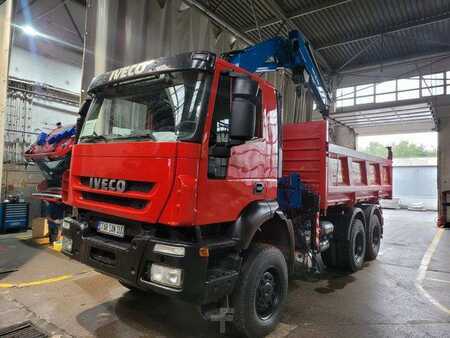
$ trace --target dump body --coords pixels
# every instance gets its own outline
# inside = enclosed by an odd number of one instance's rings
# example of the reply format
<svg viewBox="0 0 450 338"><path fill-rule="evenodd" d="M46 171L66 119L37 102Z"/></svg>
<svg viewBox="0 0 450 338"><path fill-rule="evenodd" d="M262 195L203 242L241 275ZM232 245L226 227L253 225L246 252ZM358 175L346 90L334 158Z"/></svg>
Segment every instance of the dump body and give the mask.
<svg viewBox="0 0 450 338"><path fill-rule="evenodd" d="M340 205L352 206L358 203L369 202L376 202L381 198L390 198L392 194L392 160L385 159L361 153L351 149L333 144L329 142L327 121L317 121L283 125L283 141L282 145L283 155L283 175L285 176L296 173L300 173L302 183L320 196L320 207L323 213L331 206Z"/></svg>

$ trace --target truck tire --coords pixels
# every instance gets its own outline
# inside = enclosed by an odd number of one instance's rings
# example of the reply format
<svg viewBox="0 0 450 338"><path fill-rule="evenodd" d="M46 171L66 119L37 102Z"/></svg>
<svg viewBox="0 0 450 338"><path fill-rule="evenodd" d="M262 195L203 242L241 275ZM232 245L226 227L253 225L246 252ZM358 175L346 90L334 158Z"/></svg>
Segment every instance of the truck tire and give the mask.
<svg viewBox="0 0 450 338"><path fill-rule="evenodd" d="M350 239L346 241L340 242L336 249L336 253L338 257L338 263L341 267L349 269L351 272L355 272L361 269L363 265L365 256L366 248L366 234L364 228L363 222L359 219L355 218L351 225L350 235Z"/></svg>
<svg viewBox="0 0 450 338"><path fill-rule="evenodd" d="M286 262L284 257L280 250L273 246L259 243L252 246L241 270L240 276L231 299L234 311L233 324L238 331L248 337L262 337L270 333L276 327L280 320L282 309L287 296L288 284L288 271Z"/></svg>
<svg viewBox="0 0 450 338"><path fill-rule="evenodd" d="M368 230L367 238L366 259L369 260L374 260L377 256L380 248L381 240L381 234L382 232L381 227L381 223L379 218L377 215L373 214L370 220Z"/></svg>
<svg viewBox="0 0 450 338"><path fill-rule="evenodd" d="M321 251L321 256L322 260L326 267L331 268L335 268L336 266L335 248L335 244L334 241L331 241L330 246L326 251L322 252Z"/></svg>

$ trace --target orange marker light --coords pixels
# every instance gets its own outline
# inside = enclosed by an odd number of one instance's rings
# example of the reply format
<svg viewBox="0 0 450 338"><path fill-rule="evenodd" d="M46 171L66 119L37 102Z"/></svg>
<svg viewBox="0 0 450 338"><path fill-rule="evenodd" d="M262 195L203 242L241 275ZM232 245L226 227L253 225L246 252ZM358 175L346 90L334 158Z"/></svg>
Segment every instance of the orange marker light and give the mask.
<svg viewBox="0 0 450 338"><path fill-rule="evenodd" d="M209 249L206 247L203 247L199 248L199 256L202 257L208 257L209 255Z"/></svg>

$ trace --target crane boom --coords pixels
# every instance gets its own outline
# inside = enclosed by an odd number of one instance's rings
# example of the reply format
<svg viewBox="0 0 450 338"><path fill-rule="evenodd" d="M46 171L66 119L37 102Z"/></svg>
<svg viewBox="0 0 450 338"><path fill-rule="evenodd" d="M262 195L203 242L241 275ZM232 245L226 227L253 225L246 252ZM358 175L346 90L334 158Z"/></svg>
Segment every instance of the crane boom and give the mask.
<svg viewBox="0 0 450 338"><path fill-rule="evenodd" d="M282 37L275 37L256 44L241 50L229 52L225 56L230 62L253 73L273 71L279 68L283 68L290 69L293 74L293 80L297 87L297 92L300 96L302 84L307 86L311 91L322 115L328 116L330 101L330 95L323 79L308 42L300 31L295 30L290 32L287 39Z"/></svg>

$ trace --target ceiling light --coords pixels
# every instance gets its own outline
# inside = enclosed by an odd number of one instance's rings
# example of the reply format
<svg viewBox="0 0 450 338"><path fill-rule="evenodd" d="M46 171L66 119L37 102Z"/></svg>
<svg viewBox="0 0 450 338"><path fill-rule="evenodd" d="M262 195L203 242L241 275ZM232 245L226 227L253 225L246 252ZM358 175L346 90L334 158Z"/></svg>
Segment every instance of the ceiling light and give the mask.
<svg viewBox="0 0 450 338"><path fill-rule="evenodd" d="M36 36L38 33L32 26L26 25L28 26L23 26L22 28L23 32L27 34L28 35L32 36Z"/></svg>

